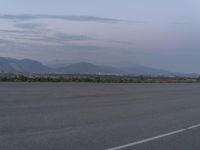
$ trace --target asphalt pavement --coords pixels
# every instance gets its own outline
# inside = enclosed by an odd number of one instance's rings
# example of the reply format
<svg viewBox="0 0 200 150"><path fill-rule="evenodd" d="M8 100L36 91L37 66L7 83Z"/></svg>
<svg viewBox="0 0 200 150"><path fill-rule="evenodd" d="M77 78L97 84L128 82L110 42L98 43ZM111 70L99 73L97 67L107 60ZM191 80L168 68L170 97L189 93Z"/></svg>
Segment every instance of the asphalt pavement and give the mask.
<svg viewBox="0 0 200 150"><path fill-rule="evenodd" d="M126 84L84 83L0 83L0 150L104 150L108 149L137 150L200 150L200 84L186 84L182 83L176 84Z"/></svg>

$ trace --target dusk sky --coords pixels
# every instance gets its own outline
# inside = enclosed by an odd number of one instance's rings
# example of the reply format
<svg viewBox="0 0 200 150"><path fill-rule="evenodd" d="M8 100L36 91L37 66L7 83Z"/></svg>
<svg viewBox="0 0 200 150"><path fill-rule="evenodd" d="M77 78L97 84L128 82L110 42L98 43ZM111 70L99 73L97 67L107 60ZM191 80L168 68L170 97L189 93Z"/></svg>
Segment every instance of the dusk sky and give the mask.
<svg viewBox="0 0 200 150"><path fill-rule="evenodd" d="M171 71L191 73L193 72L200 73L200 0L0 0L0 57L28 58L38 60L44 63L71 63L85 61L102 65L120 66L129 66L134 64L138 64Z"/></svg>

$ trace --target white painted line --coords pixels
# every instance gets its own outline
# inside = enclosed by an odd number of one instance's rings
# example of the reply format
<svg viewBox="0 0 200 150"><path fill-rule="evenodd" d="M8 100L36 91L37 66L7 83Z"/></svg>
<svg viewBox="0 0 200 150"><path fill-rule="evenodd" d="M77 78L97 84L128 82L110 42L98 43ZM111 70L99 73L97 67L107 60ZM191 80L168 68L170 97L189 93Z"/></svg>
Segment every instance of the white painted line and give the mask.
<svg viewBox="0 0 200 150"><path fill-rule="evenodd" d="M200 127L200 124L196 124L198 125L194 125L187 128L189 129L192 129Z"/></svg>
<svg viewBox="0 0 200 150"><path fill-rule="evenodd" d="M189 130L200 127L200 124L196 124L196 125L189 126L189 127L174 131L167 133L157 136L153 137L138 141L127 144L120 146L119 146L112 148L106 149L109 150L120 150L125 148L130 147L144 143L145 143L156 140L162 138L176 134Z"/></svg>

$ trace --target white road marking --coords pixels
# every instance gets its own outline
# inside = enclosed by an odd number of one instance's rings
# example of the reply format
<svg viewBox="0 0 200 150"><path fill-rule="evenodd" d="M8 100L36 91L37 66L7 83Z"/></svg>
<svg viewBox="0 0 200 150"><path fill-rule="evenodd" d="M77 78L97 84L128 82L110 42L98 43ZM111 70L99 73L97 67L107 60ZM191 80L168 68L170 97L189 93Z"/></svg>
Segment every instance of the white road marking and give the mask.
<svg viewBox="0 0 200 150"><path fill-rule="evenodd" d="M157 136L153 137L138 141L127 144L120 146L119 146L112 148L106 149L109 150L119 150L130 147L144 143L145 143L156 140L162 138L176 134L189 130L196 128L199 128L200 126L200 124L195 124L197 125L194 125L178 130L167 133Z"/></svg>
<svg viewBox="0 0 200 150"><path fill-rule="evenodd" d="M192 129L200 127L200 124L196 124L198 125L194 125L187 128L189 129Z"/></svg>

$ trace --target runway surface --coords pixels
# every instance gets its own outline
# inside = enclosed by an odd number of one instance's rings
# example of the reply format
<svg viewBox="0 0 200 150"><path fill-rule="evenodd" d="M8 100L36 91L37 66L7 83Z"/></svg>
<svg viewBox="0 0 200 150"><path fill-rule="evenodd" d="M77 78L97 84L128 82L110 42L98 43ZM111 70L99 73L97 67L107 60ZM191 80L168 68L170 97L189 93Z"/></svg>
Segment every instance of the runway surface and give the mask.
<svg viewBox="0 0 200 150"><path fill-rule="evenodd" d="M200 150L200 84L125 84L69 83L0 83L0 150L104 150L108 149L115 150L119 149L126 150Z"/></svg>

